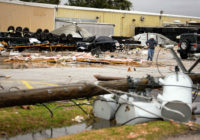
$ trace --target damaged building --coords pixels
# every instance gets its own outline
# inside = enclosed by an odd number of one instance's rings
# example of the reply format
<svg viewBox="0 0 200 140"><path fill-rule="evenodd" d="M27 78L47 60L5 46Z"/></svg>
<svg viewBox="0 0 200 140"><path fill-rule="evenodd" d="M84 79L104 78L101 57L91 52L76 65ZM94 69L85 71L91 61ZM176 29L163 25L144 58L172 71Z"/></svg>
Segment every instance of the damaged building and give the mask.
<svg viewBox="0 0 200 140"><path fill-rule="evenodd" d="M200 32L200 17L193 17L152 13L132 11L90 8L36 3L23 2L18 0L0 0L0 104L0 140L15 139L47 139L60 136L69 135L82 132L94 133L94 138L89 138L84 134L80 134L82 139L94 139L98 137L93 129L99 129L116 126L110 129L112 133L106 133L108 129L104 131L98 130L104 136L99 139L125 139L129 138L138 139L143 135L145 140L150 136L154 139L168 128L172 133L167 134L163 133L163 138L176 134L173 132L175 129L180 130L180 134L183 134L182 127L185 126L185 132L198 133L200 129L196 124L200 124L200 75L199 71L200 67L200 35L192 32ZM136 125L125 127L124 137L122 131L123 125ZM130 131L131 137L127 137L128 132L127 127ZM176 35L179 35L179 44L176 40ZM141 127L141 133L134 131ZM152 46L146 41L151 39ZM76 134L74 139L80 138ZM113 132L117 132L115 138ZM132 137L134 133L138 137ZM152 133L154 129L156 134ZM185 60L181 61L180 57ZM162 124L163 128L159 128ZM106 134L110 138L105 137ZM169 128L173 127L172 131Z"/></svg>
<svg viewBox="0 0 200 140"><path fill-rule="evenodd" d="M48 4L30 3L18 1L14 1L0 0L0 18L4 20L0 20L0 30L4 33L7 29L7 27L11 25L16 27L18 26L27 27L33 32L39 28L46 29L46 28L50 31L68 24L75 23L84 28L94 35L99 36L103 35L110 36L118 36L131 37L138 33L148 32L152 32L155 30L160 30L156 33L163 33L165 29L154 29L154 27L161 28L171 25L186 26L184 27L196 25L200 22L200 18L196 17L186 16L172 15L160 13L152 13L132 11L101 9L91 8L68 6L54 5Z"/></svg>

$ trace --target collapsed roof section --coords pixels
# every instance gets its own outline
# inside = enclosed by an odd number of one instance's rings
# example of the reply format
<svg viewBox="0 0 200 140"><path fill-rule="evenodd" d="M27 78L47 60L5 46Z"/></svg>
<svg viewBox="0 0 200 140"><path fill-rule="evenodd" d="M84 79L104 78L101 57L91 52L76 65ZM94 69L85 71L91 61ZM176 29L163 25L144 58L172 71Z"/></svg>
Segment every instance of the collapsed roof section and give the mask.
<svg viewBox="0 0 200 140"><path fill-rule="evenodd" d="M86 38L92 36L92 34L90 33L85 29L75 24L69 24L71 25L67 25L59 28L52 31L51 33L58 35L60 35L64 33L66 35L70 34L75 38Z"/></svg>

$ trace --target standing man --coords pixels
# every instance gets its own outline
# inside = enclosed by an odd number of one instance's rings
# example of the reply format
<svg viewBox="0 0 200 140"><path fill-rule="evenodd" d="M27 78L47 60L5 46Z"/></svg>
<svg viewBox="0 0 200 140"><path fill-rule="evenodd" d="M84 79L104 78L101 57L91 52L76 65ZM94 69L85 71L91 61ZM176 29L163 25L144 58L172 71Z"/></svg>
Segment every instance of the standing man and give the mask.
<svg viewBox="0 0 200 140"><path fill-rule="evenodd" d="M152 35L151 35L149 40L146 41L146 45L148 46L148 56L147 60L153 61L151 60L153 60L154 50L157 45L157 41L154 40L154 36Z"/></svg>

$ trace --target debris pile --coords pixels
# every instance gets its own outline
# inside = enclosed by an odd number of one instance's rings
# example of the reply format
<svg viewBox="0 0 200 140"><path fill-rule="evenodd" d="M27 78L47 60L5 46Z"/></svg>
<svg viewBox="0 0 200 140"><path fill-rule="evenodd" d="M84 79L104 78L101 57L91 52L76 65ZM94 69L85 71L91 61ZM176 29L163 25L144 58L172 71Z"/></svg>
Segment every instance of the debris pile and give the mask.
<svg viewBox="0 0 200 140"><path fill-rule="evenodd" d="M9 59L5 59L4 62L46 62L55 63L72 62L80 62L95 63L112 64L117 64L134 65L138 66L140 65L144 62L140 61L137 61L133 59L129 58L124 59L116 58L111 57L108 55L104 57L96 57L91 55L91 53L79 53L73 54L66 56L59 55L53 56L49 56L41 55L37 53L25 54L23 54L12 52L10 53L11 57Z"/></svg>
<svg viewBox="0 0 200 140"><path fill-rule="evenodd" d="M30 33L29 28L25 27L23 30L20 26L15 29L12 25L8 27L8 32L0 32L0 50L4 49L9 51L12 50L18 51L31 50L36 50L43 51L41 50L56 51L70 50L87 51L91 51L96 48L102 49L100 50L103 51L115 51L116 47L116 41L111 38L112 37L104 36L100 36L96 38L96 36L92 36L89 32L82 28L74 24L72 24L56 29L50 33L48 29L43 30L39 28L36 32L31 32Z"/></svg>
<svg viewBox="0 0 200 140"><path fill-rule="evenodd" d="M177 43L173 41L161 34L155 33L142 33L144 34L139 34L135 36L134 37L135 40L140 41L142 46L146 46L146 42L149 38L150 40L150 36L154 36L154 39L157 41L160 46L168 45L171 44L175 44L173 45L177 44Z"/></svg>
<svg viewBox="0 0 200 140"><path fill-rule="evenodd" d="M74 49L77 40L82 40L82 36L81 36L79 31L82 30L75 26L77 25L69 25L67 26L68 32L61 32L60 29L54 30L56 31L50 32L49 32L48 28L43 30L39 28L36 32L32 32L26 27L22 29L20 26L15 29L13 25L8 27L8 32L0 32L0 41L2 45L3 43L4 48L8 50L15 50L22 51L26 49L43 50L53 51L57 50ZM89 34L83 36L88 37ZM78 28L79 30L75 30Z"/></svg>

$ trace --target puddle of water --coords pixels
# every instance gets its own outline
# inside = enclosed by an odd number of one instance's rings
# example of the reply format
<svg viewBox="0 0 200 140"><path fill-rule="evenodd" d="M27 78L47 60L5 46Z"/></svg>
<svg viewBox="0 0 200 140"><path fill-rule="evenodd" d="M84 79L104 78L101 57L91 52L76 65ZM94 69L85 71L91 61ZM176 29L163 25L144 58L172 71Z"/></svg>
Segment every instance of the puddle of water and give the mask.
<svg viewBox="0 0 200 140"><path fill-rule="evenodd" d="M73 126L59 128L55 128L44 130L37 132L30 133L23 135L18 135L14 137L6 138L0 138L0 140L35 140L51 138L56 137L63 136L71 134L79 133L84 131L87 130L91 130L91 127L86 127L88 126L84 123L80 123L82 124L71 125Z"/></svg>
<svg viewBox="0 0 200 140"><path fill-rule="evenodd" d="M68 126L60 128L53 128L36 132L34 132L22 135L18 135L13 137L6 137L0 138L0 140L37 140L51 138L63 136L79 133L88 130L97 129L108 128L114 126L110 121L99 119L99 120L94 122L93 124L89 126L85 123L75 124L77 125Z"/></svg>
<svg viewBox="0 0 200 140"><path fill-rule="evenodd" d="M111 127L116 126L115 124L110 121L101 119L99 119L92 124L88 126L86 123L82 123L70 126L68 126L60 128L53 128L40 131L36 132L34 132L22 135L18 135L14 137L9 137L11 138L6 137L0 138L0 140L39 140L44 139L57 137L64 136L72 134L75 134L83 132L87 130L91 130L98 129L107 128ZM200 124L200 115L195 115L194 117L193 115L192 121L193 121Z"/></svg>

